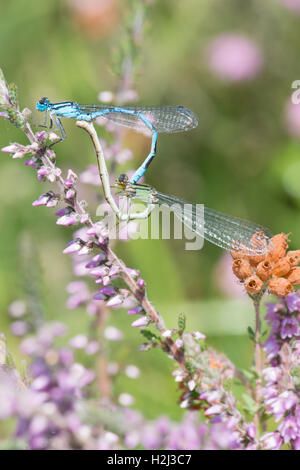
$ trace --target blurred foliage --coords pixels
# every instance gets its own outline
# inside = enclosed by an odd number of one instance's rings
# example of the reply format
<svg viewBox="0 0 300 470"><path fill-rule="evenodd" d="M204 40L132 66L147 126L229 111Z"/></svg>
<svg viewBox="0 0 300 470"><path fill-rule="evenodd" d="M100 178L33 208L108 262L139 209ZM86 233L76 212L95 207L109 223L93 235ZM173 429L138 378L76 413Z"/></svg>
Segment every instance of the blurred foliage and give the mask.
<svg viewBox="0 0 300 470"><path fill-rule="evenodd" d="M300 228L298 217L300 203L299 176L299 142L289 136L283 123L286 104L291 94L291 83L299 78L299 28L300 16L283 8L278 2L273 0L245 2L241 0L212 1L186 0L160 0L149 6L146 37L141 52L139 73L136 82L141 104L184 104L199 115L199 127L191 133L159 136L158 156L149 169L146 180L161 191L269 226L273 232L292 232L292 248L299 248ZM85 103L97 102L97 94L102 90L112 89L117 82L113 69L132 2L128 0L111 1L111 7L96 19L74 9L72 0L20 0L9 2L0 0L0 65L9 81L18 84L21 106L33 109L37 100L44 95L55 101L72 99ZM199 329L209 335L209 341L225 352L239 367L250 367L252 359L252 346L245 337L247 325L253 323L251 302L244 295L239 301L224 298L221 286L224 282L234 285L230 274L216 274L216 267L223 254L221 250L206 243L201 251L185 251L183 241L139 240L118 244L115 248L128 265L139 269L146 280L150 299L159 307L169 327L176 325L178 314L183 310L187 316L187 329ZM18 359L17 340L10 335L7 308L10 302L24 296L24 271L22 239L28 231L33 241L33 256L39 259L43 309L48 319L61 319L69 324L73 334L85 329L89 321L83 311L65 311L65 284L73 278L70 258L60 255L70 237L70 229L56 226L53 214L44 208L32 208L30 203L48 188L37 181L21 161L12 161L3 153L0 162L0 216L2 221L0 251L0 330L8 334L9 348ZM164 411L177 418L181 413L176 404L176 386L170 379L172 364L157 351L137 354L137 348L142 340L137 331L129 327L130 319L113 311L113 323L124 328L126 340L114 347L116 356L135 363L142 368L142 378L134 382L129 379L117 383L117 389L132 392L137 398L136 405L152 417ZM217 35L225 32L241 33L256 41L264 56L264 65L261 73L253 80L237 84L225 83L213 76L206 66L205 51L207 43ZM79 130L71 120L64 120L68 138L56 148L59 164L65 169L71 168L78 172L95 161L88 137ZM148 149L149 140L129 132L126 142L134 150L135 160L129 164L137 168ZM0 147L15 141L25 142L23 134L1 119L0 124ZM156 389L165 391L157 396Z"/></svg>

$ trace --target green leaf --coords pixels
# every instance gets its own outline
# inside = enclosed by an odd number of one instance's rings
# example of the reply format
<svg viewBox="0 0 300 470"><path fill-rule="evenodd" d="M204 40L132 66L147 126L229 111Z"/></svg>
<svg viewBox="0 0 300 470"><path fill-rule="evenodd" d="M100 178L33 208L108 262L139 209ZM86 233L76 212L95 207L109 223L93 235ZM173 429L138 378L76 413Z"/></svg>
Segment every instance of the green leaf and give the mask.
<svg viewBox="0 0 300 470"><path fill-rule="evenodd" d="M186 318L184 313L180 313L178 319L178 328L181 334L182 333L183 333L186 327Z"/></svg>
<svg viewBox="0 0 300 470"><path fill-rule="evenodd" d="M241 372L244 377L249 381L255 380L254 379L255 377L253 372L252 370L242 369Z"/></svg>
<svg viewBox="0 0 300 470"><path fill-rule="evenodd" d="M146 329L141 329L140 332L147 340L152 341L156 341L154 340L160 341L160 337L155 334L151 331Z"/></svg>
<svg viewBox="0 0 300 470"><path fill-rule="evenodd" d="M185 365L186 367L186 368L190 374L194 374L195 373L195 369L194 365L190 362L186 361Z"/></svg>
<svg viewBox="0 0 300 470"><path fill-rule="evenodd" d="M9 97L13 106L17 107L18 103L17 92L17 86L13 83L12 83L8 85L8 91Z"/></svg>
<svg viewBox="0 0 300 470"><path fill-rule="evenodd" d="M253 329L249 326L248 325L247 332L248 330L249 339L253 341L255 340L255 334Z"/></svg>
<svg viewBox="0 0 300 470"><path fill-rule="evenodd" d="M251 396L247 394L243 394L242 397L247 407L247 410L251 412L252 413L256 411L256 403Z"/></svg>

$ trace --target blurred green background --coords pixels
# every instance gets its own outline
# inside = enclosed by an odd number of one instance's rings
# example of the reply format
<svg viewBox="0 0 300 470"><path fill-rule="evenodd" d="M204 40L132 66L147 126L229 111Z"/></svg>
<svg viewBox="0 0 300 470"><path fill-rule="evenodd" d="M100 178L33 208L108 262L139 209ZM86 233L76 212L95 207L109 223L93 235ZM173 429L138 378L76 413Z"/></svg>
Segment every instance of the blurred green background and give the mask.
<svg viewBox="0 0 300 470"><path fill-rule="evenodd" d="M146 182L160 190L267 226L275 233L283 231L292 233L291 249L299 248L300 165L299 158L300 113L289 110L293 81L300 79L299 52L300 10L287 8L289 1L195 0L161 0L151 2L136 87L142 104L184 104L199 116L199 127L188 134L160 135L157 158L147 172ZM132 3L127 0L98 0L101 13L89 15L87 9L89 3L63 0L0 0L0 65L8 81L17 83L21 106L33 109L39 97L49 96L52 101L73 100L84 103L96 103L99 90L112 90L117 81L111 71L112 56L122 38ZM229 258L218 248L207 243L201 251L185 251L184 241L154 240L137 240L115 245L115 249L128 265L139 269L147 284L149 298L164 316L168 327L176 327L178 313L186 312L188 330L197 329L207 334L209 343L228 354L238 367L249 367L252 362L252 347L246 335L247 326L253 323L252 305L231 274ZM9 332L8 306L13 300L24 297L24 279L29 276L28 267L23 261L24 242L30 234L34 247L32 256L39 260L42 300L47 319L61 320L70 325L70 334L85 332L90 320L83 309L72 311L66 309L66 284L73 279L71 259L61 253L71 235L71 229L56 226L53 212L44 208L33 208L30 203L48 189L21 160L14 161L3 153L0 160L1 239L0 248L0 331L7 333L9 349L19 363L18 342ZM112 346L112 359L137 364L141 369L141 378L136 381L121 377L116 384L116 392L126 391L136 396L135 406L151 418L163 413L179 419L176 385L170 376L172 362L156 350L138 354L137 349L142 340L138 331L130 327L131 319L119 311L113 311L110 323L122 329L125 340ZM245 77L234 77L235 63L232 75L222 76L211 65L209 44L224 33L246 38L255 46L258 58L241 52ZM87 136L77 128L73 120L64 120L67 140L55 148L59 164L65 170L71 168L78 173L96 161ZM129 167L137 167L148 150L150 140L129 132L127 144L134 150L135 158ZM26 143L23 134L2 119L0 125L0 147L15 141ZM222 51L217 60L222 68ZM85 10L77 7L86 4Z"/></svg>

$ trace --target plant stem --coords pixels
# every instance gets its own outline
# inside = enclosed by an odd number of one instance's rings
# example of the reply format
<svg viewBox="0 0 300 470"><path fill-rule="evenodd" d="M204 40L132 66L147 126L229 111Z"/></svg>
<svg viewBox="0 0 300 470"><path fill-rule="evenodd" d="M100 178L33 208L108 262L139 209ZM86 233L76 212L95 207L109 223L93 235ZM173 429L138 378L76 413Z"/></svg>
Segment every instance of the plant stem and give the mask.
<svg viewBox="0 0 300 470"><path fill-rule="evenodd" d="M260 312L260 299L258 300L254 300L255 316L255 348L254 352L255 358L255 369L258 375L256 382L256 400L257 410L254 418L255 426L256 424L257 433L259 432L260 416L259 410L261 402L261 397L262 381L261 383L262 365L261 349L260 338L261 329Z"/></svg>

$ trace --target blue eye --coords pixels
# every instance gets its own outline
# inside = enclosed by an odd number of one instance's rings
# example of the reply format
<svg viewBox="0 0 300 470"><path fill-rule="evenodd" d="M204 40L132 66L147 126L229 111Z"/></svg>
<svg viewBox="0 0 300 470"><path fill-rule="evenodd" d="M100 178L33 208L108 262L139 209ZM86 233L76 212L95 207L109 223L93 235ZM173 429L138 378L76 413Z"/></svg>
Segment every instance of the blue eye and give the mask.
<svg viewBox="0 0 300 470"><path fill-rule="evenodd" d="M50 102L50 100L46 97L44 97L40 99L36 105L36 109L39 111L45 111L47 108Z"/></svg>

